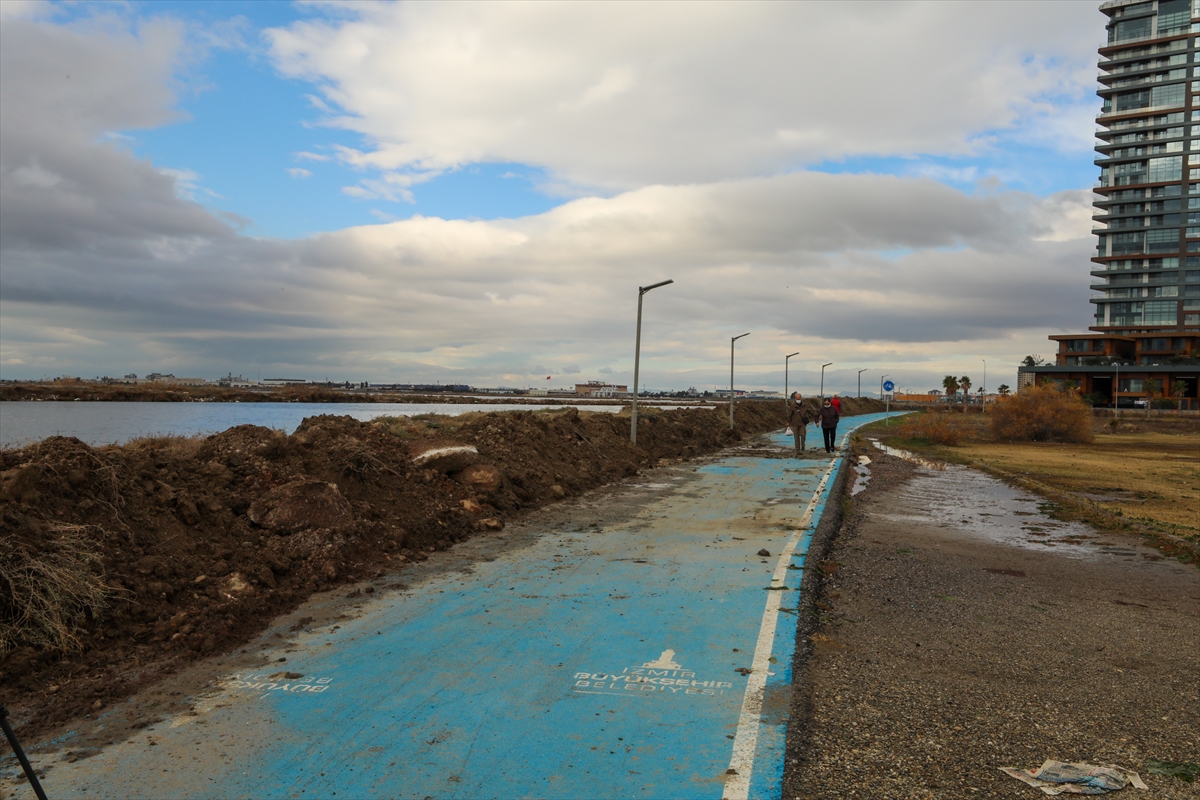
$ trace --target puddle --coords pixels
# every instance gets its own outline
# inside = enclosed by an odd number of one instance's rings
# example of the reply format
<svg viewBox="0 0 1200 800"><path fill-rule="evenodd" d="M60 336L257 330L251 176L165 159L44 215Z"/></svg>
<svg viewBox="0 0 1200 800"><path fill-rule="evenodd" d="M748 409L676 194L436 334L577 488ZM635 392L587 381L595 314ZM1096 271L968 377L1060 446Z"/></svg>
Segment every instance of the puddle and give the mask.
<svg viewBox="0 0 1200 800"><path fill-rule="evenodd" d="M863 455L858 457L858 464L854 466L856 477L850 492L851 496L856 495L866 489L871 477L868 466L871 462L869 457Z"/></svg>
<svg viewBox="0 0 1200 800"><path fill-rule="evenodd" d="M1106 555L1133 555L1134 551L1123 548L1121 553L1111 546L1101 547L1095 531L1082 523L1052 519L1039 510L1040 499L988 475L962 466L942 464L939 469L921 469L907 486L907 495L898 497L891 513L881 507L876 516L898 522L920 523L932 527L951 527L965 534L995 543L1082 559L1096 559Z"/></svg>
<svg viewBox="0 0 1200 800"><path fill-rule="evenodd" d="M878 439L869 439L876 448L881 450L885 453L920 465L935 470L941 470L945 467L944 463L929 460L916 455L910 452L897 448L890 447L881 443Z"/></svg>

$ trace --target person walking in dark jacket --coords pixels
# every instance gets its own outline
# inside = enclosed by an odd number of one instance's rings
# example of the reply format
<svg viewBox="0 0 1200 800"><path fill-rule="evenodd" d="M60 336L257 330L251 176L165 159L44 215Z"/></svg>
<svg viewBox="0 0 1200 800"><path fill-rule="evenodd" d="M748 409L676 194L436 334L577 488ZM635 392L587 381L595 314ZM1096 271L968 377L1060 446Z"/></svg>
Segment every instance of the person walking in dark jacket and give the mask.
<svg viewBox="0 0 1200 800"><path fill-rule="evenodd" d="M806 429L808 424L813 421L814 415L803 404L800 392L794 392L788 404L787 424L791 428L794 439L796 456L802 455L806 448Z"/></svg>
<svg viewBox="0 0 1200 800"><path fill-rule="evenodd" d="M821 427L823 433L826 452L833 453L835 448L836 434L836 430L840 415L837 410L833 405L830 399L825 399L820 412Z"/></svg>

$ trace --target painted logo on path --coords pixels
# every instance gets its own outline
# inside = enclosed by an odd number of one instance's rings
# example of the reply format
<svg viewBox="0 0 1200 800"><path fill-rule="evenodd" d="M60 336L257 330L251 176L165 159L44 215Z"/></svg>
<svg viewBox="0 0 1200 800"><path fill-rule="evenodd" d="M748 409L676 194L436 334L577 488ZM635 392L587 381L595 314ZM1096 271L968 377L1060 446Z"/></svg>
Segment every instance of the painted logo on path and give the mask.
<svg viewBox="0 0 1200 800"><path fill-rule="evenodd" d="M663 694L708 697L720 696L733 687L732 682L698 679L696 673L675 662L675 650L663 650L658 658L638 666L625 667L619 672L577 672L574 676L574 692L590 694L628 695Z"/></svg>

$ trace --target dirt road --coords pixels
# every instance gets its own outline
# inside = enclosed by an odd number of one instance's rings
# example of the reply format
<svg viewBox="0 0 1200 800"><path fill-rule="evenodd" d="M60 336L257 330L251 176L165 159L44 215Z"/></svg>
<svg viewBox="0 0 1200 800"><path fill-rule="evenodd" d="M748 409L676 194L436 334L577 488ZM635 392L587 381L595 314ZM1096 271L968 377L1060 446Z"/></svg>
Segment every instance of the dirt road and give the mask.
<svg viewBox="0 0 1200 800"><path fill-rule="evenodd" d="M1200 572L1141 546L1136 538L1098 532L1044 515L1036 498L962 466L933 471L865 448L872 474L868 490L857 496L830 558L841 566L824 584L823 624L814 637L799 714L809 722L791 727L785 798L1042 797L996 769L1001 766L1036 767L1046 758L1120 764L1139 771L1152 792L1123 791L1121 797L1200 798L1200 784L1147 774L1146 759L1200 762Z"/></svg>

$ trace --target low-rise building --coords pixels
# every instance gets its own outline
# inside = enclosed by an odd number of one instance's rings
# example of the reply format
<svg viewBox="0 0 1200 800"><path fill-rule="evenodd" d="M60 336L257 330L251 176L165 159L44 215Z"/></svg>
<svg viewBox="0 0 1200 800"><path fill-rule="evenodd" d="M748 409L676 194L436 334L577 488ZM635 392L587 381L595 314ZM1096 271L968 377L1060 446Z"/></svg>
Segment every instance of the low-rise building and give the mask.
<svg viewBox="0 0 1200 800"><path fill-rule="evenodd" d="M630 393L627 385L620 385L596 381L588 381L588 382L575 385L574 395L596 398L606 398L629 397Z"/></svg>

